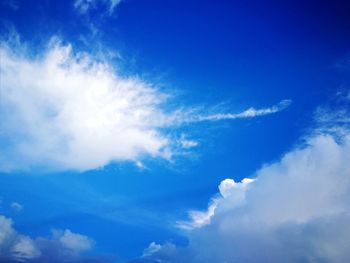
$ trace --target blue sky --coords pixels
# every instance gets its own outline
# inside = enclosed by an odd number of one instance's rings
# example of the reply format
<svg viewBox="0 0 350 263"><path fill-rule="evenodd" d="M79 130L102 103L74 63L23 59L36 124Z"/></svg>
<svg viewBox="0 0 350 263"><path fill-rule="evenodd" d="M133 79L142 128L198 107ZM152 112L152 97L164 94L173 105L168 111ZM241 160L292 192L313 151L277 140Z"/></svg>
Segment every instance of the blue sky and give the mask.
<svg viewBox="0 0 350 263"><path fill-rule="evenodd" d="M350 101L349 77L350 7L346 1L216 1L173 1L109 0L36 1L4 0L0 3L1 75L0 128L0 262L262 262L347 262L350 257L345 245L349 240L350 167L347 161L350 155L349 109Z"/></svg>

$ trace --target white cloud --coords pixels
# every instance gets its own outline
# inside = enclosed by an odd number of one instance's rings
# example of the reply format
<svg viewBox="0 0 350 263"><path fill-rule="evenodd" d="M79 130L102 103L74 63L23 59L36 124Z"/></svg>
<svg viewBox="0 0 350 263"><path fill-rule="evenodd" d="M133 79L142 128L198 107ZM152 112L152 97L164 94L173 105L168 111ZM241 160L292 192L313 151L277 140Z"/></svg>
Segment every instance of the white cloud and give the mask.
<svg viewBox="0 0 350 263"><path fill-rule="evenodd" d="M38 257L42 254L33 240L27 236L21 235L19 234L13 229L12 224L13 224L12 220L0 215L0 260L11 259L21 261Z"/></svg>
<svg viewBox="0 0 350 263"><path fill-rule="evenodd" d="M146 165L145 167L145 164L142 162L138 160L137 159L134 163L136 167L140 170L144 170L148 169Z"/></svg>
<svg viewBox="0 0 350 263"><path fill-rule="evenodd" d="M161 245L154 242L151 242L147 248L145 249L144 249L143 253L143 257L152 255L153 254L159 251L159 249L160 251L162 247Z"/></svg>
<svg viewBox="0 0 350 263"><path fill-rule="evenodd" d="M35 258L39 256L40 256L41 252L40 251L37 247L34 241L30 238L26 236L20 236L17 241L17 242L13 244L13 246L11 250L12 256L15 259L20 260L18 261L25 260Z"/></svg>
<svg viewBox="0 0 350 263"><path fill-rule="evenodd" d="M52 237L48 239L49 238L38 237L34 239L28 236L20 234L14 229L12 220L4 216L0 215L0 262L20 262L24 261L35 262L55 262L78 262L82 262L80 255L83 252L91 250L95 243L93 239L81 234L75 233L67 229L65 230L55 230Z"/></svg>
<svg viewBox="0 0 350 263"><path fill-rule="evenodd" d="M239 203L245 197L241 195L244 194L244 193L248 185L254 181L254 179L246 178L239 183L237 183L232 179L226 179L222 181L218 187L219 189L219 191L222 196L222 197L227 198L233 196L235 193L238 197L239 195Z"/></svg>
<svg viewBox="0 0 350 263"><path fill-rule="evenodd" d="M48 49L39 56L27 55L17 42L10 44L3 42L0 50L1 60L0 67L2 73L0 115L0 170L6 171L38 168L56 170L77 170L82 171L101 167L113 161L138 161L143 156L170 159L175 148L189 149L199 144L194 140L189 140L184 137L179 140L172 138L172 132L167 133L167 128L176 128L186 123L202 121L216 121L224 119L249 118L278 112L289 105L290 101L284 101L272 107L256 110L252 108L237 114L204 114L202 110L184 109L166 110L166 103L170 96L162 92L153 85L136 77L122 77L108 62L102 62L83 52L73 53L71 45L62 45L58 40L52 40Z"/></svg>
<svg viewBox="0 0 350 263"><path fill-rule="evenodd" d="M291 105L292 101L290 100L282 100L277 104L267 108L256 109L252 107L242 112L238 113L223 113L200 116L197 117L197 121L214 120L226 120L233 119L250 118L267 115L269 114L276 113L285 109Z"/></svg>
<svg viewBox="0 0 350 263"><path fill-rule="evenodd" d="M23 206L17 202L12 202L10 205L12 209L18 212L22 210L23 208Z"/></svg>
<svg viewBox="0 0 350 263"><path fill-rule="evenodd" d="M192 248L197 251L204 248L208 252L199 256L201 262L211 262L215 257L220 261L234 259L252 263L258 256L262 261L277 262L294 262L300 260L307 260L339 262L344 262L344 259L350 259L350 254L340 243L348 243L350 239L349 233L344 229L350 229L349 220L349 206L347 201L350 197L350 167L348 162L350 155L350 136L346 137L343 144L339 144L329 135L319 135L310 139L307 147L293 150L284 156L281 161L264 167L256 173L256 180L247 187L242 187L238 196L236 187L230 188L217 202L217 206L209 226L194 233L191 239L197 246ZM328 236L329 230L339 237L340 241L334 243L333 236ZM218 247L212 248L208 240L218 240ZM263 250L274 251L264 255Z"/></svg>
<svg viewBox="0 0 350 263"><path fill-rule="evenodd" d="M210 224L211 220L211 218L215 215L215 211L217 207L217 199L213 199L209 206L208 207L207 211L198 211L192 210L194 211L189 211L189 216L191 220L189 221L180 221L176 223L178 227L186 230L190 230L194 228L197 228Z"/></svg>
<svg viewBox="0 0 350 263"><path fill-rule="evenodd" d="M112 14L115 9L117 6L121 1L122 0L75 0L74 5L74 6L80 13L85 14L91 10L91 9L95 9L97 6L101 4L107 8L109 14Z"/></svg>
<svg viewBox="0 0 350 263"><path fill-rule="evenodd" d="M86 170L102 166L113 160L133 160L138 156L144 154L166 158L168 153L166 148L169 144L168 138L157 131L157 127L161 125L165 117L159 105L164 102L164 95L148 84L135 78L122 78L117 74L106 64L96 62L86 54L79 54L73 55L70 46L61 46L55 43L42 58L30 59L16 54L7 49L1 49L2 93L2 141L9 145L2 147L0 161L2 170L18 168L27 168L33 165L55 167L59 169L69 169Z"/></svg>
<svg viewBox="0 0 350 263"><path fill-rule="evenodd" d="M179 140L179 143L182 148L187 149L193 148L197 146L198 146L199 143L197 141L188 139L184 134L182 134Z"/></svg>
<svg viewBox="0 0 350 263"><path fill-rule="evenodd" d="M90 250L93 246L94 245L94 241L90 238L86 236L80 234L74 233L67 229L62 233L60 237L58 237L59 242L61 243L63 247L67 248L76 253L80 253L84 251Z"/></svg>
<svg viewBox="0 0 350 263"><path fill-rule="evenodd" d="M152 253L144 254L138 259L130 261L130 263L151 263L174 262L189 262L188 260L188 256L186 252L187 251L182 250L171 243L169 242L164 243L166 244L160 245L153 242L150 244L154 243L152 246L153 250ZM150 247L149 245L149 247L144 250L147 251Z"/></svg>
<svg viewBox="0 0 350 263"><path fill-rule="evenodd" d="M309 139L307 147L291 151L284 156L281 161L264 167L256 173L256 180L244 179L241 183L237 183L230 179L223 180L218 187L222 196L214 198L216 205L215 213L211 216L214 218L229 211L237 224L243 216L245 221L250 220L269 225L282 224L290 222L303 223L315 218L347 212L348 207L342 198L350 196L350 167L346 161L350 154L350 135L346 136L344 144L338 144L333 137L326 135L320 135ZM243 211L240 207L239 213L235 213L235 208L244 206ZM212 206L210 203L208 210L209 212Z"/></svg>
<svg viewBox="0 0 350 263"><path fill-rule="evenodd" d="M241 183L237 183L232 179L225 179L220 183L219 188L220 196L214 197L211 201L208 207L207 211L190 211L189 213L190 221L180 221L176 224L182 229L191 230L195 228L199 228L204 226L210 224L212 218L216 213L218 206L221 210L225 205L227 210L227 204L223 204L229 200L230 207L241 205L245 200L245 194L248 184L252 183L255 179L244 178Z"/></svg>
<svg viewBox="0 0 350 263"><path fill-rule="evenodd" d="M316 133L306 138L302 145L297 147L286 154L278 161L264 166L254 174L254 179L245 179L238 183L231 179L224 179L219 186L220 195L213 197L206 211L190 211L190 220L181 224L188 230L189 246L168 257L169 262L177 262L180 255L186 255L186 259L181 262L286 262L350 262L350 253L348 246L350 239L350 205L348 201L350 197L350 133L348 123L347 127L342 125L342 133L337 136L328 133L326 128L322 134L316 128ZM140 260L134 262L156 262L165 252L161 249L145 261ZM333 119L333 128L337 128L338 120ZM335 116L345 116L341 114Z"/></svg>
<svg viewBox="0 0 350 263"><path fill-rule="evenodd" d="M193 140L182 139L180 142L181 146L186 149L192 148L198 146L198 142Z"/></svg>

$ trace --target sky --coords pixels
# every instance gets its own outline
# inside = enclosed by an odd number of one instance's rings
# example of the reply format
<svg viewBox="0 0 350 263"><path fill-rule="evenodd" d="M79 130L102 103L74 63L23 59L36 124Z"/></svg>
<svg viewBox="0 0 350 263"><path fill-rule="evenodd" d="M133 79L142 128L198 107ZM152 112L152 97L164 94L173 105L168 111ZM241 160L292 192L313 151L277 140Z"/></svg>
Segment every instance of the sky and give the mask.
<svg viewBox="0 0 350 263"><path fill-rule="evenodd" d="M299 1L89 0L36 1L0 0L0 262L140 263L165 262L175 263L252 262L349 262L350 222L350 74L350 4L346 1Z"/></svg>

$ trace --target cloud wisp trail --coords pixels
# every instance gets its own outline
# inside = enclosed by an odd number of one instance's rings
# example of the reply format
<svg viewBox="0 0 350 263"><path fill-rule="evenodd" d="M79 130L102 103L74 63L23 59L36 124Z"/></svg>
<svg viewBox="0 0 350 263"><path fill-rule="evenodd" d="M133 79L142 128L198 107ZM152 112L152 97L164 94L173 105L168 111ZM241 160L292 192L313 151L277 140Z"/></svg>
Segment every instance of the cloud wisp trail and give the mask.
<svg viewBox="0 0 350 263"><path fill-rule="evenodd" d="M252 118L271 114L279 112L285 109L291 105L292 101L288 99L285 99L274 105L270 107L266 108L255 109L254 107L249 108L246 110L242 112L238 113L220 113L216 114L202 115L198 116L191 120L194 122L209 121L231 120L237 119Z"/></svg>

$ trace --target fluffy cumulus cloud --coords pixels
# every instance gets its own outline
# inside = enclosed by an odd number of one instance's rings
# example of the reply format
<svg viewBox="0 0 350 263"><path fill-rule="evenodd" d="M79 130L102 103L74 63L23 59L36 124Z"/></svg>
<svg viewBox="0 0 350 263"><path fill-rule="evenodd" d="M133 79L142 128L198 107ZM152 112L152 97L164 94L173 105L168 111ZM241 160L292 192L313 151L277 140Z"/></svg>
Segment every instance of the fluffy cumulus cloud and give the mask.
<svg viewBox="0 0 350 263"><path fill-rule="evenodd" d="M189 213L190 221L182 221L178 222L178 226L181 228L190 230L204 226L210 224L212 217L216 214L218 207L221 208L229 204L232 206L239 204L244 201L246 189L247 189L248 185L254 181L253 179L245 178L240 183L236 183L233 179L226 179L221 182L218 188L219 188L220 195L213 198L212 199L206 211L190 211Z"/></svg>
<svg viewBox="0 0 350 263"><path fill-rule="evenodd" d="M189 211L190 219L185 222L179 222L179 226L186 229L189 240L189 246L185 248L174 248L172 252L168 253L160 248L145 259L141 258L137 262L159 262L167 256L168 262L349 262L350 258L349 244L350 240L350 133L348 129L349 123L344 122L344 114L349 111L343 109L337 114L324 109L322 119L318 110L317 119L324 129L319 128L300 145L286 154L278 161L264 166L253 175L254 179L245 179L240 182L236 182L231 179L226 179L220 183L218 196L213 197L206 211ZM329 115L335 118L329 119Z"/></svg>
<svg viewBox="0 0 350 263"><path fill-rule="evenodd" d="M43 57L35 59L26 58L5 48L1 50L2 92L2 153L0 159L2 170L11 169L17 166L27 167L33 164L40 166L47 164L61 168L84 170L99 167L113 160L131 160L142 154L167 157L168 139L156 129L162 122L164 115L158 106L165 99L162 94L147 84L135 78L122 78L113 72L111 68L106 64L93 61L89 56L82 54L72 55L71 46L62 46L57 43L52 45Z"/></svg>
<svg viewBox="0 0 350 263"><path fill-rule="evenodd" d="M0 260L13 260L22 261L30 259L40 257L41 253L33 240L27 236L21 235L19 234L13 229L12 224L13 224L12 220L0 215Z"/></svg>
<svg viewBox="0 0 350 263"><path fill-rule="evenodd" d="M51 238L38 237L34 239L28 236L18 233L13 227L13 221L10 219L0 215L0 262L101 262L102 259L98 261L81 256L81 253L88 251L93 247L95 242L90 238L80 234L74 233L70 230L54 230Z"/></svg>
<svg viewBox="0 0 350 263"><path fill-rule="evenodd" d="M97 60L92 56L83 52L74 52L71 45L63 45L57 40L52 40L48 48L39 54L24 50L19 43L2 42L0 50L1 60L1 96L0 113L1 117L0 150L0 171L37 168L59 170L86 170L98 168L114 161L136 161L143 156L170 159L175 147L186 149L195 147L198 143L183 136L179 138L171 138L169 128L200 121L215 121L224 119L249 118L278 112L288 106L290 102L285 100L272 107L259 109L252 108L237 114L207 113L191 108L169 110L166 103L170 96L155 86L136 77L123 77L109 63Z"/></svg>
<svg viewBox="0 0 350 263"><path fill-rule="evenodd" d="M86 236L80 234L74 233L67 229L67 230L64 231L60 233L60 231L56 231L54 232L57 240L59 241L62 246L70 250L75 253L78 253L90 250L93 246L94 245L94 241L90 238Z"/></svg>

